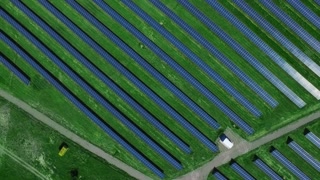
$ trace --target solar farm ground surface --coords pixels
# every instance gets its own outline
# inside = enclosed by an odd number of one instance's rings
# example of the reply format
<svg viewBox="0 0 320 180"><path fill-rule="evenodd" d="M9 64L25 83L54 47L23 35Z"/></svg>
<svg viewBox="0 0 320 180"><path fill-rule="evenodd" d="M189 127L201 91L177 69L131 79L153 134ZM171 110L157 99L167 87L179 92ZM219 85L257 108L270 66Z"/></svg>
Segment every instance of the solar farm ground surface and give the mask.
<svg viewBox="0 0 320 180"><path fill-rule="evenodd" d="M214 142L225 127L231 127L243 137L249 140L253 140L284 125L319 109L320 104L305 90L274 63L257 47L253 44L238 30L203 1L190 0L193 4L254 56L306 102L306 106L301 109L297 107L234 51L180 5L176 1L162 0L164 4L195 29L279 102L279 106L274 109L270 107L204 48L202 47L183 30L147 1L133 1L181 41L261 111L263 115L259 118L253 116L192 62L187 58L156 31L150 27L120 1L107 1L108 4L149 38L228 106L256 131L253 135L249 136L236 126L213 104L193 87L167 64L158 57L135 37L91 1L77 0L80 4L140 55L212 117L216 119L222 128L215 130L211 128L199 117L168 90L158 82L132 59L80 15L65 2L49 1L59 10L130 71L142 81L186 119ZM68 51L64 49L49 35L32 21L8 0L0 2L1 7L24 26L76 72L123 114L130 119L183 164L183 170L177 171L167 162L109 113L74 82L47 57L7 22L0 17L1 30L18 44L72 92L114 129L136 148L163 170L168 179L182 175L212 159L215 154L208 149L151 100L84 42L36 1L22 1L26 6L37 14L50 26L86 57L147 110L190 146L193 152L189 155L184 153L174 144L154 127L145 121L136 111L120 98L71 55ZM10 92L66 127L133 167L153 178L157 177L113 140L69 102L29 65L2 41L0 41L1 54L8 58L24 71L31 79L31 84L26 86L1 65L0 78L0 87ZM247 25L299 72L316 87L320 88L319 78L314 74L255 24L230 2L220 0L219 2ZM269 13L255 1L247 2L261 14L297 46L318 64L320 64L320 54L316 52L284 25L274 20L274 16ZM279 3L279 7L283 9L319 41L320 36L316 29L285 3ZM320 8L307 0L306 5L319 14Z"/></svg>
<svg viewBox="0 0 320 180"><path fill-rule="evenodd" d="M40 122L22 110L1 98L0 99L0 107L1 117L0 115L1 138L0 145L15 156L11 157L1 150L0 157L0 174L7 179L36 179L40 178L30 172L27 168L23 167L21 161L27 163L41 173L46 179L71 179L71 171L77 169L79 173L77 177L86 178L105 179L109 178L116 179L133 179L127 174L95 156L80 147L76 144ZM59 148L62 142L68 143L69 149L63 157L58 156ZM18 157L19 161L18 162L14 161L15 157Z"/></svg>
<svg viewBox="0 0 320 180"><path fill-rule="evenodd" d="M318 120L281 137L250 152L235 159L236 162L247 171L256 179L269 179L253 162L256 155L271 168L281 177L284 179L296 179L297 177L292 173L284 166L279 163L270 153L271 145L280 152L286 157L305 174L312 179L316 179L320 173L315 169L303 159L299 156L287 145L287 140L289 136L292 139L311 155L315 160L319 162L320 158L319 151L318 147L312 144L304 135L306 128L317 136L320 136L319 126L320 128L320 121ZM241 177L231 169L229 164L226 164L216 168L227 177L231 179L241 179ZM211 175L209 175L208 179L216 179Z"/></svg>

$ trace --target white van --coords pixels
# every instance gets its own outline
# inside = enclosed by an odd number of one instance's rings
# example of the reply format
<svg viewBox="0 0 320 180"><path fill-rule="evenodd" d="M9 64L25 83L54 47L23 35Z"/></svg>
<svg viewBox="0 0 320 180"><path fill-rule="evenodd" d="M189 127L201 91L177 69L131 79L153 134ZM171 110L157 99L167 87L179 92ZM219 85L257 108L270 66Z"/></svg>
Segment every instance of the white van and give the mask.
<svg viewBox="0 0 320 180"><path fill-rule="evenodd" d="M231 149L233 146L234 145L232 141L231 143L231 141L225 134L221 134L220 137L220 138L219 142L223 144L227 149Z"/></svg>

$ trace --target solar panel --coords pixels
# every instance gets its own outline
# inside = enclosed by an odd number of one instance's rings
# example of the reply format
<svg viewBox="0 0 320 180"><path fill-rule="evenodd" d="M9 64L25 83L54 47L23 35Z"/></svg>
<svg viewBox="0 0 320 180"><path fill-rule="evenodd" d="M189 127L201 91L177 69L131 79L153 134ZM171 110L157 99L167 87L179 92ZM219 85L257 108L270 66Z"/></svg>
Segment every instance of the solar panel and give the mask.
<svg viewBox="0 0 320 180"><path fill-rule="evenodd" d="M305 137L320 149L320 138L315 135L314 133L310 132L306 134L305 133Z"/></svg>
<svg viewBox="0 0 320 180"><path fill-rule="evenodd" d="M276 158L279 162L289 170L296 176L301 179L305 180L309 180L310 178L306 175L297 167L293 164L283 155L277 150L276 149L272 149L271 152L272 156Z"/></svg>
<svg viewBox="0 0 320 180"><path fill-rule="evenodd" d="M314 2L320 6L320 0L314 0Z"/></svg>
<svg viewBox="0 0 320 180"><path fill-rule="evenodd" d="M22 50L9 39L0 32L0 38L5 42L21 56L25 60L45 78L49 82L60 92L71 102L82 112L88 117L102 129L111 137L116 141L136 158L146 166L153 172L160 177L164 179L164 173L149 160L124 139L108 125L104 123L102 119L93 113L91 109L89 109L76 97L64 86L59 82L49 73L44 68L31 58ZM1 17L4 14L0 8L0 10Z"/></svg>
<svg viewBox="0 0 320 180"><path fill-rule="evenodd" d="M126 44L122 41L114 34L107 28L104 26L90 14L85 14L88 15L90 22L93 24L110 39L116 44L124 51L130 56L134 59L160 82L174 94L182 100L187 106L194 111L210 125L214 128L217 129L219 128L219 124L203 110L188 97L169 81L161 74L148 63L132 49ZM63 22L71 29L76 32L80 36L85 36L85 34L76 26L58 11L51 5L46 1L42 1L49 5L45 5L53 13Z"/></svg>
<svg viewBox="0 0 320 180"><path fill-rule="evenodd" d="M235 162L231 162L230 167L238 174L243 178L246 180L255 180L255 178L251 175L237 163Z"/></svg>
<svg viewBox="0 0 320 180"><path fill-rule="evenodd" d="M263 89L247 75L231 61L226 57L218 50L207 40L197 32L177 15L168 8L158 0L152 0L149 2L151 2L159 9L169 17L177 24L181 27L187 32L195 39L204 47L208 49L215 57L227 67L249 87L255 92L266 102L272 107L276 107L279 103L274 99Z"/></svg>
<svg viewBox="0 0 320 180"><path fill-rule="evenodd" d="M102 81L118 95L128 103L133 108L138 112L147 120L157 128L164 134L172 141L176 143L184 152L190 153L191 149L175 135L156 119L139 104L135 101L127 94L120 88L109 78L99 69L95 66L87 59L59 35L41 19L37 17L34 13L27 9L24 5L19 2L14 2L15 5L26 14L42 28L49 34L66 49L78 60L85 66ZM46 3L48 7L54 8L46 1L39 1L45 5ZM71 21L68 22L71 23ZM58 14L61 15L63 14Z"/></svg>
<svg viewBox="0 0 320 180"><path fill-rule="evenodd" d="M6 67L21 80L24 84L28 85L30 82L30 77L27 76L21 69L16 66L9 60L8 60L1 55L0 56L0 62Z"/></svg>
<svg viewBox="0 0 320 180"><path fill-rule="evenodd" d="M282 178L272 169L264 162L259 158L257 158L254 160L254 164L261 170L270 178L274 180L281 180L284 178Z"/></svg>
<svg viewBox="0 0 320 180"><path fill-rule="evenodd" d="M48 57L64 72L71 78L83 89L92 97L98 102L115 117L119 120L139 137L143 141L151 147L155 151L165 159L173 166L177 169L181 170L182 166L179 162L153 140L122 114L116 109L108 102L94 89L89 85L71 69L54 54L25 29L9 16L4 13L3 17L7 21L13 26L31 42L39 49Z"/></svg>
<svg viewBox="0 0 320 180"><path fill-rule="evenodd" d="M306 151L298 144L294 141L293 140L288 143L288 144L291 149L292 149L301 157L313 167L319 172L320 172L320 163Z"/></svg>
<svg viewBox="0 0 320 180"><path fill-rule="evenodd" d="M297 10L305 17L314 25L319 29L320 29L320 23L319 21L320 17L306 6L306 5L299 0L287 0L287 2Z"/></svg>
<svg viewBox="0 0 320 180"><path fill-rule="evenodd" d="M234 40L220 28L215 24L207 17L197 9L189 2L184 0L178 0L178 2L184 6L188 11L196 17L203 23L213 32L221 38L226 43L231 47L258 71L285 95L294 103L300 108L306 105L306 103L297 95L290 89L279 79L262 64L255 58L246 50L239 44Z"/></svg>
<svg viewBox="0 0 320 180"><path fill-rule="evenodd" d="M319 100L320 98L320 91L305 78L295 69L288 63L276 52L268 45L256 34L252 31L235 16L226 9L215 0L207 0L208 3L217 11L230 22L236 27L251 41L256 45L263 51L280 67L296 81L317 99ZM303 62L307 67L311 65L316 69L320 70L320 67L315 63L311 60L311 62L309 61L303 61Z"/></svg>
<svg viewBox="0 0 320 180"><path fill-rule="evenodd" d="M271 24L260 15L243 0L234 0L234 3L244 11L251 19L255 20L257 24L263 28L275 39L285 48L290 52L298 59L303 63L318 76L320 77L320 75L319 66L313 62L314 61L310 58L302 51L296 46L279 31Z"/></svg>
<svg viewBox="0 0 320 180"><path fill-rule="evenodd" d="M220 180L227 180L227 179L221 172L216 169L214 169L212 173L215 178L215 179Z"/></svg>
<svg viewBox="0 0 320 180"><path fill-rule="evenodd" d="M255 106L244 97L233 87L218 74L205 63L195 54L189 49L180 41L162 26L140 8L134 4L131 0L122 0L123 3L133 11L141 18L145 20L149 25L155 29L164 37L174 45L190 59L196 64L213 79L227 92L234 98L243 106L250 112L254 115L258 117L262 114Z"/></svg>
<svg viewBox="0 0 320 180"><path fill-rule="evenodd" d="M211 150L215 152L219 150L218 149L217 146L204 135L196 128L185 119L171 107L151 90L143 83L138 79L129 71L116 60L109 54L97 44L97 43L87 36L79 36L95 50L109 63L112 65L119 71L124 75L143 92L148 96L171 116L176 120L187 130L197 138ZM67 0L68 4L69 4L82 15L87 18L88 12L79 5L74 1L70 0Z"/></svg>
<svg viewBox="0 0 320 180"><path fill-rule="evenodd" d="M117 21L130 32L134 35L143 43L162 59L176 71L183 77L187 80L200 92L206 97L214 104L223 112L236 124L248 134L251 134L255 131L247 124L214 95L206 88L193 77L169 56L164 52L149 39L145 36L131 24L122 17L115 11L102 1L96 1L94 2L98 5L113 18Z"/></svg>
<svg viewBox="0 0 320 180"><path fill-rule="evenodd" d="M317 40L311 35L302 27L291 18L275 4L272 1L268 0L261 0L260 2L274 14L280 20L284 23L292 30L301 38L314 49L318 52L320 53L320 42Z"/></svg>

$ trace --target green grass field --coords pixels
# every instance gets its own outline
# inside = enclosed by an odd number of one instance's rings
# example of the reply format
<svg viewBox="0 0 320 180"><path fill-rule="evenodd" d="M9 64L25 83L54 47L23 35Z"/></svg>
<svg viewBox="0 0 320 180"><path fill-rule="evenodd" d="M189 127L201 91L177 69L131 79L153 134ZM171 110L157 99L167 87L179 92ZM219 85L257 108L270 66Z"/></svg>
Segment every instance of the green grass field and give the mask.
<svg viewBox="0 0 320 180"><path fill-rule="evenodd" d="M49 179L71 179L70 171L76 169L78 170L78 179L133 179L129 175L109 164L103 160L88 152L71 141L32 117L22 110L0 98L0 116L1 137L0 144L12 153L39 171ZM38 179L30 172L8 156L2 153L0 154L0 173L3 178L8 179ZM63 157L58 156L59 147L63 142L68 143L69 149Z"/></svg>
<svg viewBox="0 0 320 180"><path fill-rule="evenodd" d="M317 147L310 142L303 134L305 129L306 128L312 132L319 137L320 135L320 121L316 119L316 122L307 125L298 129L275 140L269 143L262 146L257 149L239 157L234 160L239 164L245 169L253 176L258 179L268 179L264 173L264 172L254 165L253 161L255 154L266 163L273 169L282 177L285 179L296 179L296 177L287 169L278 162L269 152L271 146L273 146L279 151L308 176L312 178L316 177L318 173L314 168L303 159L294 152L286 143L288 137L292 138L293 140L303 148L312 156L316 159L320 161L320 156L317 150ZM229 178L232 179L241 179L241 177L237 174L230 168L229 163L216 168L221 172ZM213 175L209 175L208 179L214 179Z"/></svg>
<svg viewBox="0 0 320 180"><path fill-rule="evenodd" d="M302 87L279 67L257 47L246 38L237 28L233 26L203 1L190 0L193 4L254 56L306 102L307 106L301 109L298 108L239 55L216 35L175 1L163 0L162 2L208 40L220 51L278 101L280 105L273 109L269 106L218 60L182 29L147 1L133 1L197 55L214 70L218 73L264 114L259 118L254 117L217 83L213 80L168 41L119 1L106 1L109 5L150 39L250 125L256 132L250 137L232 123L230 119L195 88L135 37L105 12L91 1L79 0L77 2L81 5L177 87L218 122L222 127L218 130L214 130L191 109L153 77L133 59L123 51L65 2L49 1L59 10L131 72L167 103L211 140L215 141L220 133L227 127L231 127L243 137L249 140L253 140L279 128L319 109L320 104ZM0 4L2 8L18 21L116 108L182 163L184 167L182 171L177 171L166 161L111 114L100 105L38 49L2 18L0 18L1 30L9 36L81 100L130 143L165 172L167 180L182 175L212 159L215 155L187 131L129 80L47 10L36 1L21 0L27 7L40 17L51 27L137 102L190 146L193 152L189 155L185 153L147 121L106 85L96 77L55 40L8 0ZM0 88L5 89L74 132L100 147L110 154L151 177L156 178L153 173L100 129L69 102L29 65L2 41L0 41L1 53L12 61L31 77L31 86L26 86L16 78L5 68L0 67ZM219 2L246 24L300 73L316 87L320 88L319 78L308 69L261 28L242 13L240 9L230 2L220 0ZM289 29L255 1L247 2L290 39L296 45L315 61L318 65L320 54L312 49ZM319 34L313 25L285 3L276 3L316 38L320 40ZM319 14L320 7L314 5L311 1L306 1L306 5Z"/></svg>

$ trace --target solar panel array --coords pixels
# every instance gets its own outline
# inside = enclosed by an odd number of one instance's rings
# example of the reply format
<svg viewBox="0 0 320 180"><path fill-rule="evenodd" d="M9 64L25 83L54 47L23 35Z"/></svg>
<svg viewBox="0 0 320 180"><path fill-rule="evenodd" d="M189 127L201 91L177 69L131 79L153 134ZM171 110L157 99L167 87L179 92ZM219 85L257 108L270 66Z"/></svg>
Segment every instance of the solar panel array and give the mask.
<svg viewBox="0 0 320 180"><path fill-rule="evenodd" d="M293 140L288 143L288 146L292 149L301 157L313 167L319 172L320 172L320 162L318 161L313 157L305 150L298 144L294 141Z"/></svg>
<svg viewBox="0 0 320 180"><path fill-rule="evenodd" d="M280 180L284 179L282 178L272 169L264 162L259 158L258 158L253 161L256 166L261 170L270 178L274 180Z"/></svg>
<svg viewBox="0 0 320 180"><path fill-rule="evenodd" d="M305 17L314 25L319 29L320 29L320 23L319 21L320 17L306 6L304 3L299 0L287 0L287 2L297 10Z"/></svg>
<svg viewBox="0 0 320 180"><path fill-rule="evenodd" d="M236 27L251 41L258 47L263 51L280 67L310 93L317 99L319 100L320 98L320 91L305 78L295 69L289 64L277 53L268 45L256 34L252 31L235 16L232 14L221 5L215 0L207 0L208 3L217 11L230 22ZM305 61L304 62L306 66L310 66L310 65L320 70L320 68L316 63L308 61L309 62Z"/></svg>
<svg viewBox="0 0 320 180"><path fill-rule="evenodd" d="M316 146L320 149L320 138L315 135L314 133L310 132L306 134L305 133L305 137L310 141Z"/></svg>
<svg viewBox="0 0 320 180"><path fill-rule="evenodd" d="M255 180L255 178L251 175L237 163L235 162L231 162L230 167L238 174L244 179L247 180Z"/></svg>
<svg viewBox="0 0 320 180"><path fill-rule="evenodd" d="M271 24L265 19L256 11L252 8L243 0L234 0L234 3L244 11L251 19L255 20L255 22L265 30L275 39L285 48L290 52L298 59L303 63L318 76L320 77L320 73L319 66L312 61L314 60L311 59L302 51L296 46L278 30Z"/></svg>
<svg viewBox="0 0 320 180"><path fill-rule="evenodd" d="M151 2L159 9L169 17L177 24L181 27L187 32L195 39L204 47L208 49L215 57L227 67L249 87L255 92L266 102L273 108L277 106L278 102L274 99L263 89L246 74L231 61L226 57L218 50L207 40L197 32L177 15L164 5L164 4L157 0L153 0L149 1Z"/></svg>
<svg viewBox="0 0 320 180"><path fill-rule="evenodd" d="M164 101L152 91L143 83L111 56L95 42L93 40L86 36L80 36L82 39L94 49L111 64L119 71L124 75L143 92L147 95L155 102L161 107L176 120L187 130L196 137L211 150L215 152L218 150L216 145L205 136L197 129L185 119L171 107ZM89 17L89 13L74 1L70 0L67 0L68 5L69 4L83 16L87 19Z"/></svg>
<svg viewBox="0 0 320 180"><path fill-rule="evenodd" d="M318 4L320 7L320 0L314 0L314 2Z"/></svg>
<svg viewBox="0 0 320 180"><path fill-rule="evenodd" d="M24 84L28 85L30 83L30 79L22 70L17 67L9 60L8 60L1 55L0 56L0 62L6 67L21 80Z"/></svg>
<svg viewBox="0 0 320 180"><path fill-rule="evenodd" d="M212 173L215 178L215 179L220 180L227 180L227 179L221 172L216 169L214 169Z"/></svg>
<svg viewBox="0 0 320 180"><path fill-rule="evenodd" d="M154 165L138 151L118 134L110 127L104 123L102 119L96 115L89 109L80 101L67 89L59 82L39 64L31 58L21 49L14 43L0 32L0 38L4 41L35 69L49 82L68 99L80 110L88 117L94 122L110 136L121 145L128 151L136 158L145 165L149 168L157 175L162 178L164 178L164 174L161 169L160 169ZM1 16L8 16L3 14L2 10L0 10ZM9 23L13 23L11 20Z"/></svg>
<svg viewBox="0 0 320 180"><path fill-rule="evenodd" d="M4 20L5 19L12 25L31 42L39 49L48 57L62 70L71 78L83 89L92 97L98 102L107 110L112 114L139 137L143 141L147 144L160 155L170 163L177 169L182 169L182 165L166 151L156 143L128 119L123 115L108 102L97 92L81 78L63 62L55 55L45 46L40 42L25 29L12 19L8 16L4 16Z"/></svg>
<svg viewBox="0 0 320 180"><path fill-rule="evenodd" d="M184 152L190 153L191 149L175 135L144 109L142 106L135 101L127 94L120 88L109 78L81 54L68 43L53 30L44 22L39 18L35 14L29 10L21 3L17 1L13 3L26 14L49 34L66 49L84 65L94 74L117 94L129 104L147 120L157 128L171 140L177 144ZM41 1L41 3L50 4L46 1Z"/></svg>
<svg viewBox="0 0 320 180"><path fill-rule="evenodd" d="M246 50L239 44L228 35L220 28L215 24L207 17L196 8L189 2L184 0L178 0L178 2L184 6L188 11L196 17L203 23L212 31L220 37L226 43L231 47L248 62L259 72L267 79L285 95L295 104L300 108L301 108L307 104L297 95L290 89L279 79L262 64L255 58Z"/></svg>
<svg viewBox="0 0 320 180"><path fill-rule="evenodd" d="M267 8L277 17L291 29L301 38L307 43L314 49L318 52L320 53L320 42L317 40L311 35L302 27L291 18L275 4L271 1L269 0L260 0L261 3Z"/></svg>
<svg viewBox="0 0 320 180"><path fill-rule="evenodd" d="M146 21L149 25L155 29L163 36L174 45L190 59L212 78L227 92L232 96L251 113L256 116L260 116L261 114L260 110L259 110L244 97L233 87L226 81L217 73L213 70L206 64L195 54L189 49L180 41L151 17L140 8L136 5L130 0L122 0L123 3L133 11L140 17Z"/></svg>
<svg viewBox="0 0 320 180"><path fill-rule="evenodd" d="M149 64L140 56L132 49L114 34L107 28L104 26L90 14L86 13L87 19L89 19L92 24L93 24L110 39L116 44L125 52L130 56L137 62L146 70L151 74L168 89L174 94L178 97L191 109L195 112L211 126L216 129L220 128L219 127L219 124L209 115L196 104L188 97L169 81L161 74ZM63 15L58 13L60 12L53 8L53 6L49 5L49 3L46 3L47 8L50 8L50 11L63 22L71 29L76 32L80 36L86 36L82 31ZM44 1L42 2L46 2L48 1Z"/></svg>
<svg viewBox="0 0 320 180"><path fill-rule="evenodd" d="M276 158L279 162L289 170L296 176L301 179L305 180L309 180L310 178L306 175L297 167L293 164L283 155L276 149L272 149L271 152L272 156Z"/></svg>
<svg viewBox="0 0 320 180"><path fill-rule="evenodd" d="M253 134L254 130L229 108L213 94L193 77L170 57L151 41L132 25L106 4L101 1L96 1L94 2L98 5L106 12L116 20L130 32L134 35L143 43L162 59L167 63L183 77L187 80L200 92L206 97L214 104L223 112L236 124L248 134Z"/></svg>

